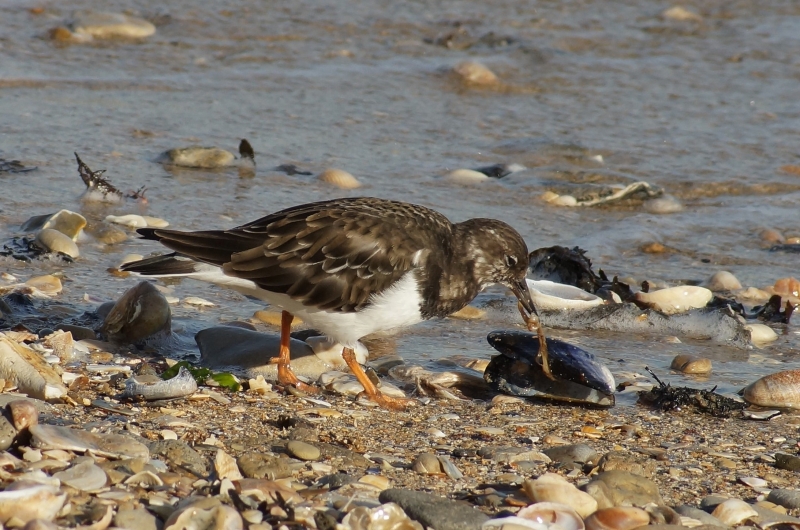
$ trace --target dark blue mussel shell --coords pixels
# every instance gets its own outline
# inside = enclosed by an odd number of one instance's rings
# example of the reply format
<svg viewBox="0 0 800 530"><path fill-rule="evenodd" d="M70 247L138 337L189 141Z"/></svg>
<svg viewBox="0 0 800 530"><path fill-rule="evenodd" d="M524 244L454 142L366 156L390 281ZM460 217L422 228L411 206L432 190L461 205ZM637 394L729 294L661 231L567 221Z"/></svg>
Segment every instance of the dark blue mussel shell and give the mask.
<svg viewBox="0 0 800 530"><path fill-rule="evenodd" d="M494 390L513 395L524 396L533 396L557 400L609 406L614 405L614 396L615 382L608 368L597 360L594 355L566 342L555 339L547 338L548 356L551 374L555 377L555 381L546 376L536 358L539 350L538 336L532 332L502 331L492 331L487 337L488 343L502 354L492 358L484 374L484 378Z"/></svg>

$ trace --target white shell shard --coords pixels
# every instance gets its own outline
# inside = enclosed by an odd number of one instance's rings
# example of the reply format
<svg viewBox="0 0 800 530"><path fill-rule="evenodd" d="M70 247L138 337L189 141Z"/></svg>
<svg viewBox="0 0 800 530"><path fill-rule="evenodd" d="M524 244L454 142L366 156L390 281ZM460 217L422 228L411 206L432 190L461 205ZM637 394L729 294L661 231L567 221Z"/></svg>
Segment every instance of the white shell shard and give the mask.
<svg viewBox="0 0 800 530"><path fill-rule="evenodd" d="M54 474L53 477L59 479L62 483L79 490L87 492L95 492L105 487L107 480L106 473L99 467L92 462L87 460L79 463L66 470Z"/></svg>
<svg viewBox="0 0 800 530"><path fill-rule="evenodd" d="M144 228L148 226L146 219L143 216L134 214L117 216L111 215L106 216L105 220L109 222L122 225L131 228Z"/></svg>
<svg viewBox="0 0 800 530"><path fill-rule="evenodd" d="M41 355L25 345L12 340L0 333L0 378L17 386L20 392L39 399L50 400L59 399L67 394L67 388L61 383L61 378L55 370L45 362Z"/></svg>
<svg viewBox="0 0 800 530"><path fill-rule="evenodd" d="M42 449L58 449L83 453L91 450L95 455L113 458L149 458L149 451L146 446L128 437L114 434L94 433L59 426L38 424L32 425L29 429L33 437L31 447Z"/></svg>
<svg viewBox="0 0 800 530"><path fill-rule="evenodd" d="M702 287L694 286L679 286L652 291L647 293L639 292L635 294L635 299L641 303L666 314L674 314L684 312L692 309L705 307L712 298L713 294L710 290Z"/></svg>
<svg viewBox="0 0 800 530"><path fill-rule="evenodd" d="M170 399L187 396L197 391L198 386L193 376L183 365L176 376L167 380L163 380L158 377L154 380L139 376L132 377L126 381L123 396L128 397L138 397L148 400L153 400Z"/></svg>
<svg viewBox="0 0 800 530"><path fill-rule="evenodd" d="M587 292L577 287L545 280L534 280L526 279L530 294L536 308L542 310L579 310L591 308L604 303L604 300L597 296Z"/></svg>
<svg viewBox="0 0 800 530"><path fill-rule="evenodd" d="M120 13L98 12L86 12L78 14L76 21L72 24L74 33L100 39L107 38L143 38L153 35L157 29L152 23L140 18Z"/></svg>
<svg viewBox="0 0 800 530"><path fill-rule="evenodd" d="M221 479L239 480L243 478L236 461L233 457L221 449L218 449L214 461L214 465L218 478Z"/></svg>
<svg viewBox="0 0 800 530"><path fill-rule="evenodd" d="M66 493L59 495L59 488L51 485L33 485L29 482L20 481L12 484L5 490L0 493L0 523L4 524L13 517L23 524L35 519L53 520L64 504L67 497Z"/></svg>
<svg viewBox="0 0 800 530"><path fill-rule="evenodd" d="M730 499L718 505L711 514L718 519L724 524L732 527L737 526L751 518L758 517L758 512L751 506L742 500L736 499Z"/></svg>

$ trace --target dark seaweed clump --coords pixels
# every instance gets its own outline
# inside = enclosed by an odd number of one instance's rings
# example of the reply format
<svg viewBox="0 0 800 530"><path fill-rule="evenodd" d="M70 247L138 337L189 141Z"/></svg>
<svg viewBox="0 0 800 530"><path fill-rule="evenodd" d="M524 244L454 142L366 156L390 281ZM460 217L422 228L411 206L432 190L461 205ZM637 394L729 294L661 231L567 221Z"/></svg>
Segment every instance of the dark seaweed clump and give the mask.
<svg viewBox="0 0 800 530"><path fill-rule="evenodd" d="M654 377L659 385L648 391L639 393L639 400L661 411L674 411L689 410L714 416L728 418L735 412L741 411L746 407L745 403L729 398L715 392L716 386L709 390L703 390L686 387L674 387L664 383L646 366L647 371Z"/></svg>

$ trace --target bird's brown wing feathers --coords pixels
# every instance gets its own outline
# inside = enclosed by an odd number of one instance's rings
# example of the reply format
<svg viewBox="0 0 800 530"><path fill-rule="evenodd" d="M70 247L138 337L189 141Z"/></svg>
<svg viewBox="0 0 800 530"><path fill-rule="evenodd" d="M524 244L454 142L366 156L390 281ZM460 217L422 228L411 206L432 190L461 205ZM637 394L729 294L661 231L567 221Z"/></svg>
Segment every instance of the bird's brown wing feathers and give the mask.
<svg viewBox="0 0 800 530"><path fill-rule="evenodd" d="M266 290L287 295L309 306L343 312L355 311L369 304L371 296L382 292L415 266L415 252L423 251L418 257L419 263L423 262L430 252L442 252L441 243L453 227L445 217L429 209L408 204L369 198L355 198L308 204L284 210L230 230L190 232L155 229L146 229L140 232L148 239L156 239L169 248L193 259L220 266L228 275L250 280Z"/></svg>

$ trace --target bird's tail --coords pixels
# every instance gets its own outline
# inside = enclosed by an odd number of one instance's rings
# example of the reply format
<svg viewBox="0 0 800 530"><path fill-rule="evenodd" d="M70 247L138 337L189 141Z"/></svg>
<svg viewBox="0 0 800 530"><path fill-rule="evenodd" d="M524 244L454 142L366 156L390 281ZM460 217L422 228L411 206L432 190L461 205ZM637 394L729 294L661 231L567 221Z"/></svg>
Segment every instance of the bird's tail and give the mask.
<svg viewBox="0 0 800 530"><path fill-rule="evenodd" d="M120 268L120 270L144 276L155 277L174 277L199 276L212 271L218 270L218 267L198 262L177 253L169 254L148 258L124 264Z"/></svg>

